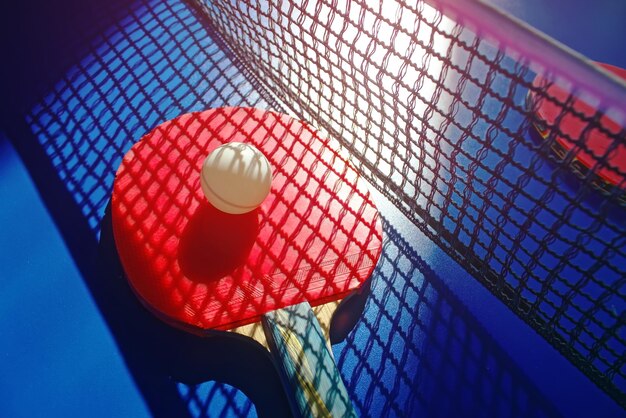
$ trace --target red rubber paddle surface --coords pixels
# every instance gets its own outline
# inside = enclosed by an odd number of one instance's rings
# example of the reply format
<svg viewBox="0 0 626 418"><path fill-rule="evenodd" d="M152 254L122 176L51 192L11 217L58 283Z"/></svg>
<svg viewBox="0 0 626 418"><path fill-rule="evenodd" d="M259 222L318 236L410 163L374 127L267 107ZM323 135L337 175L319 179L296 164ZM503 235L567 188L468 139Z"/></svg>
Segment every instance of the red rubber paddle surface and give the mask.
<svg viewBox="0 0 626 418"><path fill-rule="evenodd" d="M341 298L364 282L374 269L381 252L382 230L377 210L370 197L367 186L354 169L321 134L305 123L277 113L252 108L220 108L197 113L186 114L162 124L145 136L126 154L116 175L111 203L114 237L121 261L130 285L146 306L167 322L197 332L210 329L227 329L257 321L264 313L308 300L313 306ZM203 160L211 151L224 143L232 141L251 143L264 153L272 165L273 177L271 193L257 210L241 215L225 214L212 207L201 192L200 171Z"/></svg>
<svg viewBox="0 0 626 418"><path fill-rule="evenodd" d="M585 118L592 119L598 111L582 99L576 99L570 103L570 92L556 84L550 84L541 76L537 76L533 82L533 86L545 91L546 99L542 93L541 98L534 92L530 93L531 101L540 100L536 113L539 119L545 122L550 126L557 126L558 130L554 139L567 151L578 147L575 156L583 165L589 168L594 168L594 172L609 184L618 185L626 191L626 145L622 144L615 146L608 156L605 164L596 166L599 159L605 155L614 142L613 138L594 126L589 129L589 122L583 119L575 113L581 114ZM616 135L622 131L621 125L606 115L601 115L599 124ZM598 63L600 67L626 80L626 70L608 64ZM539 129L539 133L546 139L551 130L547 129ZM586 138L584 145L587 149L580 148L579 138ZM563 103L568 103L572 110L564 110Z"/></svg>

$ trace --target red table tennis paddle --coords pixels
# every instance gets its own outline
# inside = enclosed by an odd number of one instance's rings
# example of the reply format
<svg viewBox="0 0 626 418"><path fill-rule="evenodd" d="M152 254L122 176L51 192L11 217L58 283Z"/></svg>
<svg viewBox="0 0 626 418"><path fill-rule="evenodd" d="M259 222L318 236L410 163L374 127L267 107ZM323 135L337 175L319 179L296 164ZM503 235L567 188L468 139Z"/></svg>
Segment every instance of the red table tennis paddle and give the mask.
<svg viewBox="0 0 626 418"><path fill-rule="evenodd" d="M563 105L569 102L571 91L555 83L551 83L539 74L533 81L533 88L528 95L528 104L534 111L536 118L532 123L543 139L554 138L551 147L557 156L563 160L569 151L574 152L572 167L580 177L584 177L592 170L593 179L592 185L604 193L609 193L615 188L619 189L620 203L626 205L626 142L615 144L615 136L623 130L622 126L604 113L597 123L614 135L608 134L589 122L597 112L594 107L579 97L571 103L571 109ZM608 64L598 63L604 69L626 80L626 70ZM606 155L610 146L614 149L607 155L605 164L598 164L599 159Z"/></svg>
<svg viewBox="0 0 626 418"><path fill-rule="evenodd" d="M310 306L326 306L356 290L371 274L381 253L382 229L377 210L371 199L365 182L328 139L305 123L277 113L249 108L220 108L197 113L186 114L164 123L145 136L126 154L116 175L111 205L114 236L122 264L131 287L146 307L171 325L203 335L261 322L271 351L279 362L282 376L291 393L293 411L302 416L350 416L355 414L317 319ZM270 194L256 210L242 215L221 213L207 202L200 188L200 168L205 157L218 146L231 141L251 143L263 153L272 165L273 177Z"/></svg>

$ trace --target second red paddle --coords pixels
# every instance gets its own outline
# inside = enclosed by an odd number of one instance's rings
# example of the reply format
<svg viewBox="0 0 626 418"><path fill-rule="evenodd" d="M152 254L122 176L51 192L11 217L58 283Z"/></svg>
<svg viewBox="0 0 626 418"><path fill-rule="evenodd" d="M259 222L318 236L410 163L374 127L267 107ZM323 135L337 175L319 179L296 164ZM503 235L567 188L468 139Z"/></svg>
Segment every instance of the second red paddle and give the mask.
<svg viewBox="0 0 626 418"><path fill-rule="evenodd" d="M571 91L555 83L550 83L541 74L533 80L533 89L528 93L528 105L534 109L536 120L532 123L543 139L553 138L552 149L561 160L570 152L574 152L571 165L575 173L584 178L591 171L593 186L607 194L617 187L620 203L626 206L626 142L623 137L618 138L623 131L622 126L607 114L601 114L595 122L597 109L582 98L571 99ZM604 69L626 80L626 70L607 64L597 63ZM599 162L603 157L605 162Z"/></svg>

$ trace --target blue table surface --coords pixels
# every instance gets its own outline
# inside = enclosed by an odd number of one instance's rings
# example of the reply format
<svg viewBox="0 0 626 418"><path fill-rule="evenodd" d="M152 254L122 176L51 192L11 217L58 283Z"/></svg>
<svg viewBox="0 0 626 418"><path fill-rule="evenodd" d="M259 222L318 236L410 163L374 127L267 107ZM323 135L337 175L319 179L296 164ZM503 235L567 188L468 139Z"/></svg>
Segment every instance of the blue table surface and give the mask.
<svg viewBox="0 0 626 418"><path fill-rule="evenodd" d="M386 248L364 316L347 340L332 348L359 410L372 416L409 414L413 416L520 416L617 417L626 413L555 350L432 243L383 196L374 193L385 222ZM21 160L6 133L0 132L0 361L0 417L58 416L129 417L151 416L155 413L132 372L132 364L123 356L111 328L84 279L80 266L90 262L74 258L61 231L66 231L68 220L57 226L61 205L51 213L31 176L36 167ZM624 51L626 2L616 0L543 2L538 0L490 0L497 5L593 59L626 67L626 55ZM224 416L255 415L255 407L241 391L228 385L211 382L195 386L171 383L191 416ZM107 196L91 195L100 209ZM155 121L129 120L128 124L149 125ZM412 315L395 317L388 314L405 310ZM95 232L99 219L88 219ZM157 115L162 118L176 116L174 112ZM372 340L373 327L380 340ZM393 332L400 332L404 338L394 338Z"/></svg>

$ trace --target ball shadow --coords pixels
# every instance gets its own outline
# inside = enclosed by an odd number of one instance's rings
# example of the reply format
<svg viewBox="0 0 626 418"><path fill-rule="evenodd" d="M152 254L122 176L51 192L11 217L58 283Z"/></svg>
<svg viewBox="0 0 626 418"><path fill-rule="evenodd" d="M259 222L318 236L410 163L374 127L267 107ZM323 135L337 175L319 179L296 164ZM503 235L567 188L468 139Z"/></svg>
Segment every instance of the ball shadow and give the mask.
<svg viewBox="0 0 626 418"><path fill-rule="evenodd" d="M258 210L236 215L225 213L215 208L207 202L203 202L192 216L181 237L178 258L179 264L184 274L190 279L200 282L207 282L218 280L231 272L245 261L255 241L259 229Z"/></svg>

